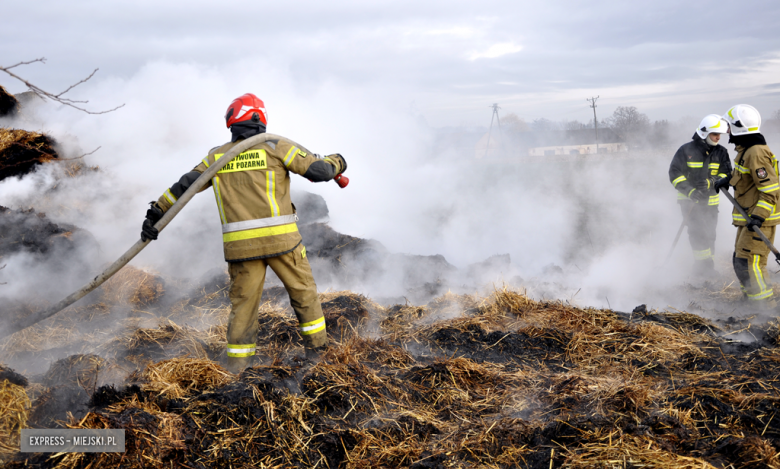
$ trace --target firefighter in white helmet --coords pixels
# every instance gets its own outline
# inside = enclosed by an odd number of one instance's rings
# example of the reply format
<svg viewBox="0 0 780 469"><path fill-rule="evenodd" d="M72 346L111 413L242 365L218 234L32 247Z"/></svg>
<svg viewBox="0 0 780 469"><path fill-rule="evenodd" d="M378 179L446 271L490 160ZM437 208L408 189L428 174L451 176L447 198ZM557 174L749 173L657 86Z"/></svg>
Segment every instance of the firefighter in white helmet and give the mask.
<svg viewBox="0 0 780 469"><path fill-rule="evenodd" d="M734 269L746 299L755 305L757 310L773 309L776 303L773 297L773 289L767 278L766 265L770 251L769 247L753 232L760 229L770 241L774 241L776 225L780 222L780 213L777 208L780 186L778 180L778 163L760 131L761 119L759 112L751 105L739 104L729 109L723 117L730 125L730 135L729 142L735 145L737 154L734 160L735 168L731 176L715 182L717 188L727 190L729 186L733 186L735 199L745 210L750 218L745 219L735 208L732 213L733 225L738 227L733 258Z"/></svg>
<svg viewBox="0 0 780 469"><path fill-rule="evenodd" d="M672 184L677 190L677 196L688 231L689 241L693 251L695 275L707 278L715 274L713 258L714 254L718 213L719 195L715 189L715 182L731 173L732 169L727 150L718 144L721 134L728 132L728 123L716 114L710 114L703 118L691 141L681 146L674 155L669 170L669 177Z"/></svg>

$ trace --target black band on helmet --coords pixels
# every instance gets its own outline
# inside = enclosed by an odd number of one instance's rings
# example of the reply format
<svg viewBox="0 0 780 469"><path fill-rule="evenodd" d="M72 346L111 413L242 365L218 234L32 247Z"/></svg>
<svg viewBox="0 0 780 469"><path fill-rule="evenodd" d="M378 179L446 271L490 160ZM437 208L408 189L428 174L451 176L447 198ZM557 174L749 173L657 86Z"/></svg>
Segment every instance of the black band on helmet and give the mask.
<svg viewBox="0 0 780 469"><path fill-rule="evenodd" d="M735 121L733 124L736 127L742 128L743 126L743 125L740 120Z"/></svg>
<svg viewBox="0 0 780 469"><path fill-rule="evenodd" d="M228 121L233 114L234 112L234 108L231 107L225 116L225 120Z"/></svg>

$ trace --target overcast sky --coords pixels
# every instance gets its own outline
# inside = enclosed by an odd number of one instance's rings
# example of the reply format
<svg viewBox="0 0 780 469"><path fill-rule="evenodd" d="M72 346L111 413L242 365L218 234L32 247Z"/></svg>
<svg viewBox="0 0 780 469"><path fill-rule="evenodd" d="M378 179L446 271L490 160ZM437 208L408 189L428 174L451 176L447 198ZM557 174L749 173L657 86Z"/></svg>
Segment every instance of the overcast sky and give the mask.
<svg viewBox="0 0 780 469"><path fill-rule="evenodd" d="M301 93L316 92L323 83L363 90L360 100L385 93L394 97L398 107L422 116L432 126L489 124L491 102L500 103L503 113L513 112L528 120L540 117L586 121L592 116L585 99L599 94L599 118L606 117L619 105L634 105L654 119L721 113L737 102L753 103L765 116L780 108L780 1L689 2L661 0L648 3L620 1L403 1L252 2L232 3L197 1L8 1L4 2L0 28L0 65L45 56L49 62L18 68L18 73L51 90L61 89L99 67L96 83L114 79L130 80L148 63L192 64L215 73L233 63L255 60L285 70ZM0 83L14 92L24 91L22 84L0 75ZM266 98L274 89L256 89L255 93ZM89 96L89 84L84 87L82 96ZM119 93L115 103L126 102Z"/></svg>

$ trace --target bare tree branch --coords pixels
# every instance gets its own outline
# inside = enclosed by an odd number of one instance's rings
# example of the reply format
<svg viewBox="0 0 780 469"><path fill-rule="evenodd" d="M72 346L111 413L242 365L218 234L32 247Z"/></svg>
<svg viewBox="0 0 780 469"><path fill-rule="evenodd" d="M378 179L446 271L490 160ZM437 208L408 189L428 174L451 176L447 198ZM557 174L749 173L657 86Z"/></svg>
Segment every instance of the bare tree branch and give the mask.
<svg viewBox="0 0 780 469"><path fill-rule="evenodd" d="M80 159L93 154L101 148L101 146L100 146L88 153L83 154L79 156L71 158L58 158L51 161L68 161Z"/></svg>
<svg viewBox="0 0 780 469"><path fill-rule="evenodd" d="M86 104L88 101L73 100L62 96L81 84L91 79L99 69L95 69L90 75L76 83L59 93L50 93L29 82L9 70L22 65L27 65L39 62L45 64L46 58L40 58L29 61L23 61L7 67L0 66L0 70L23 83L35 94L45 100L47 98L59 103L89 114L103 114L114 111L124 106L124 104L108 110L102 111L90 111L76 104Z"/></svg>

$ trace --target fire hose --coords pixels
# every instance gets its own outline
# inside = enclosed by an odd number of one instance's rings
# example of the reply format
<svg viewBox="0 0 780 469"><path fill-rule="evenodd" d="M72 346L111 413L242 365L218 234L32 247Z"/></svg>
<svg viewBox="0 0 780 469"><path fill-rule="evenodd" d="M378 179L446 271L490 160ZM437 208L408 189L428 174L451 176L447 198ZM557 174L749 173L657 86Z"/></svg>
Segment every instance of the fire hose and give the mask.
<svg viewBox="0 0 780 469"><path fill-rule="evenodd" d="M63 310L94 290L110 278L128 263L148 245L151 240L143 241L139 239L134 245L112 264L83 287L49 308L30 314L19 321L0 331L0 338L13 334L48 318ZM222 157L218 159L205 171L201 174L154 226L158 231L162 231L183 208L219 171L239 154L252 147L268 140L277 140L283 138L273 134L264 133L243 140L232 148ZM350 180L339 173L334 179L340 187L345 188ZM303 147L294 142L290 142L301 148Z"/></svg>
<svg viewBox="0 0 780 469"><path fill-rule="evenodd" d="M773 245L759 228L753 227L752 231L766 244L775 256L775 259L778 264L780 264L780 253L777 248ZM739 205L727 189L723 189L721 192L725 195L734 206L739 213L746 219L744 220L749 220L750 218L743 207Z"/></svg>

